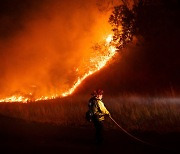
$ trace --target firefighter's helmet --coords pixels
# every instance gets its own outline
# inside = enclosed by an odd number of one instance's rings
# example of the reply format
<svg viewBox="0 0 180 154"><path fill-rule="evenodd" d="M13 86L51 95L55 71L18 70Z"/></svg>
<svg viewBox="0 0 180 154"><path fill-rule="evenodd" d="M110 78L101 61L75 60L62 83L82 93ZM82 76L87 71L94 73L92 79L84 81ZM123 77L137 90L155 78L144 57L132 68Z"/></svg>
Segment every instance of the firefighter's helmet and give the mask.
<svg viewBox="0 0 180 154"><path fill-rule="evenodd" d="M104 91L101 89L96 89L98 90L94 90L92 94L91 93L92 96L103 95Z"/></svg>

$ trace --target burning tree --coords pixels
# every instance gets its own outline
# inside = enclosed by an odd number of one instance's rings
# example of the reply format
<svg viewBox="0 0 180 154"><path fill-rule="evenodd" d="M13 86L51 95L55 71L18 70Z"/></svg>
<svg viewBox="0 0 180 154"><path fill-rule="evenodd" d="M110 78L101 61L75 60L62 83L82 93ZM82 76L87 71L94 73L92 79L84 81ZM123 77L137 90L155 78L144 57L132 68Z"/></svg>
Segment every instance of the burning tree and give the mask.
<svg viewBox="0 0 180 154"><path fill-rule="evenodd" d="M114 7L114 11L112 13L109 19L109 23L111 24L113 28L112 30L114 33L113 39L115 43L117 48L120 49L124 47L125 47L126 44L132 41L134 35L136 30L135 21L135 15L134 11L129 9L126 5L122 5Z"/></svg>
<svg viewBox="0 0 180 154"><path fill-rule="evenodd" d="M141 36L145 39L154 39L157 35L159 33L163 30L166 31L167 28L168 30L169 21L171 21L171 23L176 23L174 24L175 26L177 21L178 21L176 17L177 13L177 9L176 5L179 3L175 2L167 1L156 0L158 1L150 0L141 0L133 1L132 6L133 7L129 7L128 4L131 1L126 1L122 0L123 4L123 5L116 6L113 11L109 18L109 23L110 23L112 27L112 31L114 32L113 40L115 44L118 49L124 48L128 43L132 42L133 38L133 36ZM175 9L173 14L172 9L166 10L170 6L175 8Z"/></svg>
<svg viewBox="0 0 180 154"><path fill-rule="evenodd" d="M132 7L129 7L128 2L129 4L129 1L125 1L123 0L123 5L116 6L113 11L109 18L109 23L110 23L112 27L112 31L114 32L113 40L116 45L117 48L120 49L125 47L128 43L132 42L134 34L135 35L143 35L143 32L147 30L143 28L146 20L147 20L145 16L143 15L145 12L146 16L148 11L146 11L148 5L150 4L149 1L144 0L132 1Z"/></svg>

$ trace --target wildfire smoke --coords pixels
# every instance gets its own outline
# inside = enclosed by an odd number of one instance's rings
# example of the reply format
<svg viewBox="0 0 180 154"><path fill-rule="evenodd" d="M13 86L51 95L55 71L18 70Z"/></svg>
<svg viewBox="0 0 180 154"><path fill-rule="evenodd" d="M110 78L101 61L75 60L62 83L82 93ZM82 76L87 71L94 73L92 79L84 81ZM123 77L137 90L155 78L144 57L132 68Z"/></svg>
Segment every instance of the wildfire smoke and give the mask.
<svg viewBox="0 0 180 154"><path fill-rule="evenodd" d="M53 96L47 97L49 96L43 96L39 98L36 98L34 101L44 100L53 99L57 97L64 97L69 95L73 93L78 86L82 83L82 81L92 74L99 70L103 68L112 57L117 53L116 50L117 50L115 46L111 45L112 40L113 42L113 38L112 34L111 34L107 36L106 41L104 45L105 49L105 50L103 54L105 55L99 55L90 59L91 60L89 61L94 63L94 66L89 68L89 71L82 76L83 77L78 77L78 79L71 88L61 94L60 96L57 94ZM29 101L29 99L28 97L20 96L12 96L7 98L1 99L0 98L0 102L25 102ZM31 94L32 93L28 94L31 95Z"/></svg>
<svg viewBox="0 0 180 154"><path fill-rule="evenodd" d="M1 76L0 83L1 88L0 91L0 102L23 102L45 100L70 95L78 86L85 79L92 74L104 67L107 63L116 53L116 48L111 44L112 40L111 27L108 22L109 14L110 12L103 11L98 8L96 1L86 2L72 0L72 3L55 1L51 3L44 4L37 8L26 11L26 7L24 5L21 9L24 14L19 17L19 21L16 22L17 26L21 25L22 29L18 29L10 26L12 33L6 33L6 37L0 36L0 48L1 52L0 61ZM16 15L9 14L6 12L9 16L9 20L7 24L5 21L6 17L4 16L2 21L1 31L4 30L2 26L6 27L8 24L12 24L11 18L15 18ZM100 42L100 48L96 51L91 47L98 42Z"/></svg>

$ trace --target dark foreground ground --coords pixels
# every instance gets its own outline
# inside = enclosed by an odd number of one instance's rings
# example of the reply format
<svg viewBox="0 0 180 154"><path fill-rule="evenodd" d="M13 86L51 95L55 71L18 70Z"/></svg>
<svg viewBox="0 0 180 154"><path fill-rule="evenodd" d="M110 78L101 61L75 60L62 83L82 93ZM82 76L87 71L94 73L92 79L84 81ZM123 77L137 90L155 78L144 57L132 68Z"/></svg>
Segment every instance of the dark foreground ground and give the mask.
<svg viewBox="0 0 180 154"><path fill-rule="evenodd" d="M21 153L25 154L34 153L44 154L47 153L51 154L56 153L83 153L87 154L92 153L109 153L113 154L117 153L126 154L142 154L167 153L171 154L176 153L180 153L180 132L178 133L159 134L155 133L140 133L134 132L135 135L145 140L157 145L162 146L158 147L146 145L137 142L130 138L119 130L105 130L104 134L105 140L104 144L100 146L94 145L94 131L93 127L85 128L86 127L79 128L67 127L53 126L49 124L44 124L29 122L17 119L1 116L0 117L0 153ZM161 148L162 147L165 147L165 149Z"/></svg>

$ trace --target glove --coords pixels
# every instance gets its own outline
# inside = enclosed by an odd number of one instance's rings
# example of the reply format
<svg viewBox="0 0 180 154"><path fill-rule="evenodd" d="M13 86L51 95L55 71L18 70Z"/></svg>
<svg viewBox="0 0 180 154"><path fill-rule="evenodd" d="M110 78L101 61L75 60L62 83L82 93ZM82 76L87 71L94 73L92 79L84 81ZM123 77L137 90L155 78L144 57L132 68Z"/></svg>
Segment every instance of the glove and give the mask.
<svg viewBox="0 0 180 154"><path fill-rule="evenodd" d="M111 114L109 112L108 116L111 117Z"/></svg>

